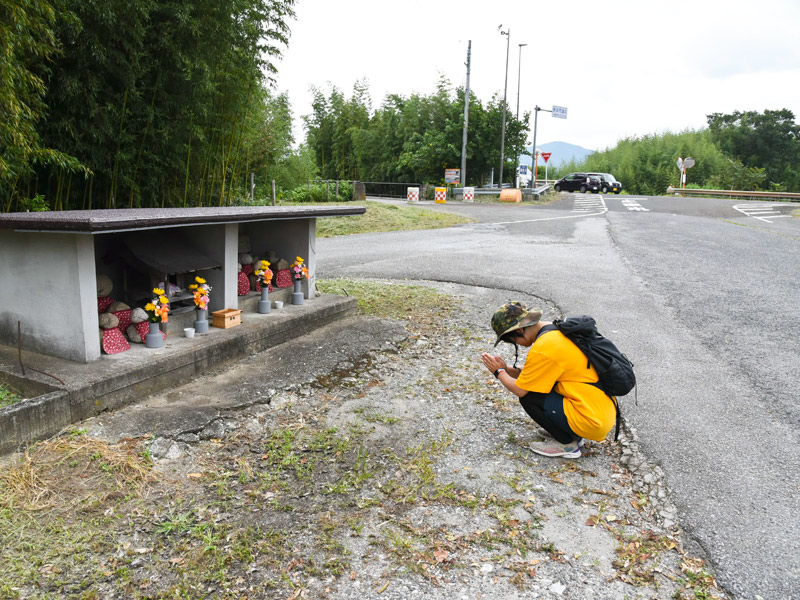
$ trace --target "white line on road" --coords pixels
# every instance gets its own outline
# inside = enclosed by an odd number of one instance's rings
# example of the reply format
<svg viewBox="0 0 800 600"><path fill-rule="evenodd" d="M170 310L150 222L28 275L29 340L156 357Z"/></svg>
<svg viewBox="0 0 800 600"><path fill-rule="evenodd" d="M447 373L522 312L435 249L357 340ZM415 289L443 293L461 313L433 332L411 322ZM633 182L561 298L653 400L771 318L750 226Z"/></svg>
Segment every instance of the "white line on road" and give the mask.
<svg viewBox="0 0 800 600"><path fill-rule="evenodd" d="M649 212L649 209L642 206L638 203L638 200L644 200L644 198L628 198L622 200L621 204L629 210L636 211Z"/></svg>
<svg viewBox="0 0 800 600"><path fill-rule="evenodd" d="M757 203L759 204L747 203L749 204L742 204L734 205L733 208L744 215L748 217L764 221L768 223L773 222L769 219L782 218L786 218L790 216L782 213L773 207L781 205Z"/></svg>
<svg viewBox="0 0 800 600"><path fill-rule="evenodd" d="M600 202L602 206L601 210L591 213L578 214L558 217L550 217L502 222L492 223L498 225L512 224L533 222L568 219L581 218L591 216L601 215L609 211L601 197Z"/></svg>

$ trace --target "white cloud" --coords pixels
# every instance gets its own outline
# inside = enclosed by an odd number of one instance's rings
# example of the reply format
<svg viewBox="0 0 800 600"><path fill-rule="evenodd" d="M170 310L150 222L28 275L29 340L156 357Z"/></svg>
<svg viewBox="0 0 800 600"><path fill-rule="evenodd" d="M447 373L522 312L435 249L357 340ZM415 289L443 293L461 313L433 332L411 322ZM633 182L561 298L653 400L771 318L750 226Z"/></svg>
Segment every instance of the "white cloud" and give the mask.
<svg viewBox="0 0 800 600"><path fill-rule="evenodd" d="M432 93L441 72L455 85L465 84L467 41L472 40L471 90L484 102L503 90L506 60L506 38L498 34L497 25L511 28L507 101L515 111L518 88L521 112L558 105L569 107L569 119L552 119L548 113L540 113L537 142L561 140L595 149L612 146L623 137L705 126L707 113L788 108L800 119L800 46L796 42L796 29L800 19L800 4L793 0L666 2L662 0L609 0L603 4L587 0L563 0L559 3L512 0L500 4L474 0L410 0L400 3L360 0L299 0L290 45L278 67L278 88L289 93L296 121L310 112L310 85L327 90L327 81L349 95L356 80L367 79L374 107L378 107L386 94ZM518 80L520 43L528 44L521 50L522 78Z"/></svg>

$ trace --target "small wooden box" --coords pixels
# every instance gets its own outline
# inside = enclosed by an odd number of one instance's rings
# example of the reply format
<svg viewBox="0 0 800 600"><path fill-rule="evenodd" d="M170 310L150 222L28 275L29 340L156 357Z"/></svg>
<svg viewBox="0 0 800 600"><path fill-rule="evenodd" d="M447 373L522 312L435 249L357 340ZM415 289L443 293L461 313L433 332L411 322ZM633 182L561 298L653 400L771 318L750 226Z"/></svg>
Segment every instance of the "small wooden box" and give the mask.
<svg viewBox="0 0 800 600"><path fill-rule="evenodd" d="M215 327L224 329L233 327L241 324L241 315L242 311L237 309L225 309L212 312L212 319L213 317L212 325Z"/></svg>

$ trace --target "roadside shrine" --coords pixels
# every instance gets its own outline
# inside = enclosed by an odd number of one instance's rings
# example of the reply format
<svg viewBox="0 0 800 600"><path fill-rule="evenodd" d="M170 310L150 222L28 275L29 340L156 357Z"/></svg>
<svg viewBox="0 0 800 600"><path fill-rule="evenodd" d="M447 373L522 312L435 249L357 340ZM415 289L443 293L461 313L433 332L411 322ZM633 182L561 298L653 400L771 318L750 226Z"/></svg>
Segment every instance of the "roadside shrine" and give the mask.
<svg viewBox="0 0 800 600"><path fill-rule="evenodd" d="M0 214L0 278L0 343L15 347L22 338L26 350L83 363L101 358L101 297L133 308L144 306L154 286L163 286L171 301L170 322L161 326L168 333L192 322L194 309L188 287L199 275L213 288L207 311L238 308L240 297L252 291L242 288L242 260L271 257L289 263L302 256L309 276L301 282L304 298L313 297L315 290L317 218L364 214L362 206L300 207L210 207L151 209L122 209ZM98 284L111 290L102 297Z"/></svg>

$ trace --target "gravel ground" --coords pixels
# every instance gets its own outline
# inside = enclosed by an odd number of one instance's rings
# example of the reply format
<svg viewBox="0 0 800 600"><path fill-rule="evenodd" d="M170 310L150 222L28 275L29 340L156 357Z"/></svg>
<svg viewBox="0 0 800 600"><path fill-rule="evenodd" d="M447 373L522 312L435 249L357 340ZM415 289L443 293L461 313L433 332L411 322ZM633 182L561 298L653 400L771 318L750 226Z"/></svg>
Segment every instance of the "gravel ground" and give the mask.
<svg viewBox="0 0 800 600"><path fill-rule="evenodd" d="M447 316L418 324L361 317L316 332L122 411L85 422L86 435L110 444L149 432L145 440L157 475L137 499L105 500L95 507L97 514L126 516L102 525L108 535L80 565L60 568L58 589L46 578L18 590L21 597L173 598L478 599L519 599L726 598L698 557L688 550L659 468L648 464L637 449L636 431L622 430L619 441L590 442L579 460L548 459L528 451L526 444L541 439L518 403L480 364L479 356L494 340L487 322L495 307L510 298L495 290L414 281L457 297L457 308ZM543 309L547 320L561 315L537 297L516 297Z"/></svg>

